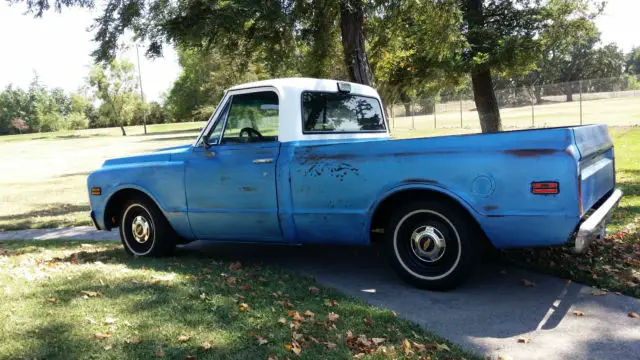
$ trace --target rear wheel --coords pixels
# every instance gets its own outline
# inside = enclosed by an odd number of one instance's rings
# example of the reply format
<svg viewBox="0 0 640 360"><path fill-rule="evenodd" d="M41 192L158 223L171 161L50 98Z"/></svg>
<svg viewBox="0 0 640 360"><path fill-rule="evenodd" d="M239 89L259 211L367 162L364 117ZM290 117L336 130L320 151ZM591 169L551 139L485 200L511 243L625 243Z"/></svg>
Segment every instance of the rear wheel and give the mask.
<svg viewBox="0 0 640 360"><path fill-rule="evenodd" d="M393 214L385 231L387 251L392 265L400 277L409 283L420 288L435 290L444 290L453 288L461 284L468 277L480 254L480 250L471 237L471 229L473 225L467 214L455 206L447 202L425 201L413 201L402 206Z"/></svg>
<svg viewBox="0 0 640 360"><path fill-rule="evenodd" d="M136 256L148 256L150 257L167 255L174 249L176 236L173 229L157 206L149 199L142 197L135 197L125 202L121 213L119 230L122 243L127 253Z"/></svg>

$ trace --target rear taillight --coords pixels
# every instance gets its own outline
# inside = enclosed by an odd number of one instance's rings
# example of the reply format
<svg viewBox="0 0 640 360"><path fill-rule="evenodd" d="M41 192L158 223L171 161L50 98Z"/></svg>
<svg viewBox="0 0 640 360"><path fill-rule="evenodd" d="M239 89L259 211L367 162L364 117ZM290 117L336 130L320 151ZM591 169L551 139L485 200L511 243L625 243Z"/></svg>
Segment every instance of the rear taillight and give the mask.
<svg viewBox="0 0 640 360"><path fill-rule="evenodd" d="M559 192L559 183L557 182L532 182L531 185L531 192L534 194L558 194Z"/></svg>

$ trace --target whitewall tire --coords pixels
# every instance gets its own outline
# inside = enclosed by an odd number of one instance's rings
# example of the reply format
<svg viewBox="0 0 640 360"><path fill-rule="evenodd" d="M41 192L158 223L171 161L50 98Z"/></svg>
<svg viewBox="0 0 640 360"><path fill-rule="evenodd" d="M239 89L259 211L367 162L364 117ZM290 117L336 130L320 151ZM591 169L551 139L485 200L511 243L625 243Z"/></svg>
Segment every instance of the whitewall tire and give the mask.
<svg viewBox="0 0 640 360"><path fill-rule="evenodd" d="M464 210L450 203L439 201L420 200L407 203L401 206L393 213L385 230L385 244L392 267L403 280L417 287L433 290L445 290L454 288L467 279L480 254L477 244L480 240L475 241L471 237L473 224Z"/></svg>
<svg viewBox="0 0 640 360"><path fill-rule="evenodd" d="M119 230L122 243L126 252L131 255L140 257L147 256L161 256L169 254L175 246L175 238L173 229L157 206L152 201L145 197L139 196L125 202L121 213Z"/></svg>

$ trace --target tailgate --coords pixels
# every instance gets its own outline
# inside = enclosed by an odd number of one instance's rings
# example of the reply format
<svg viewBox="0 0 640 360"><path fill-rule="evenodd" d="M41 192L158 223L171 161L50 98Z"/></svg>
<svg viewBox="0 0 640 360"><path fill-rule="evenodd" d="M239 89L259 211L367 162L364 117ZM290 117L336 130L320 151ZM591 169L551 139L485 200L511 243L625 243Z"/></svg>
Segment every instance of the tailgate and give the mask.
<svg viewBox="0 0 640 360"><path fill-rule="evenodd" d="M590 209L614 188L615 184L615 168L613 144L606 125L591 125L573 128L575 142L580 154L579 164L580 186L581 215Z"/></svg>

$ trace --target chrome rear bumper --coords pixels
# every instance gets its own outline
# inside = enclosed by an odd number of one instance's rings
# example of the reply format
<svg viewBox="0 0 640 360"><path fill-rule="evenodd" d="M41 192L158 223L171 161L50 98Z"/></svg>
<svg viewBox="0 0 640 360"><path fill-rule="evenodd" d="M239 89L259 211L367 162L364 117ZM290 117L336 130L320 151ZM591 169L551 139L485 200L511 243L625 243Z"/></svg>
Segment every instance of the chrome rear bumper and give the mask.
<svg viewBox="0 0 640 360"><path fill-rule="evenodd" d="M616 189L595 211L592 215L587 218L579 227L575 239L575 243L571 250L575 253L579 254L583 253L596 238L604 238L606 231L606 226L610 219L613 212L618 205L622 196L622 190Z"/></svg>

